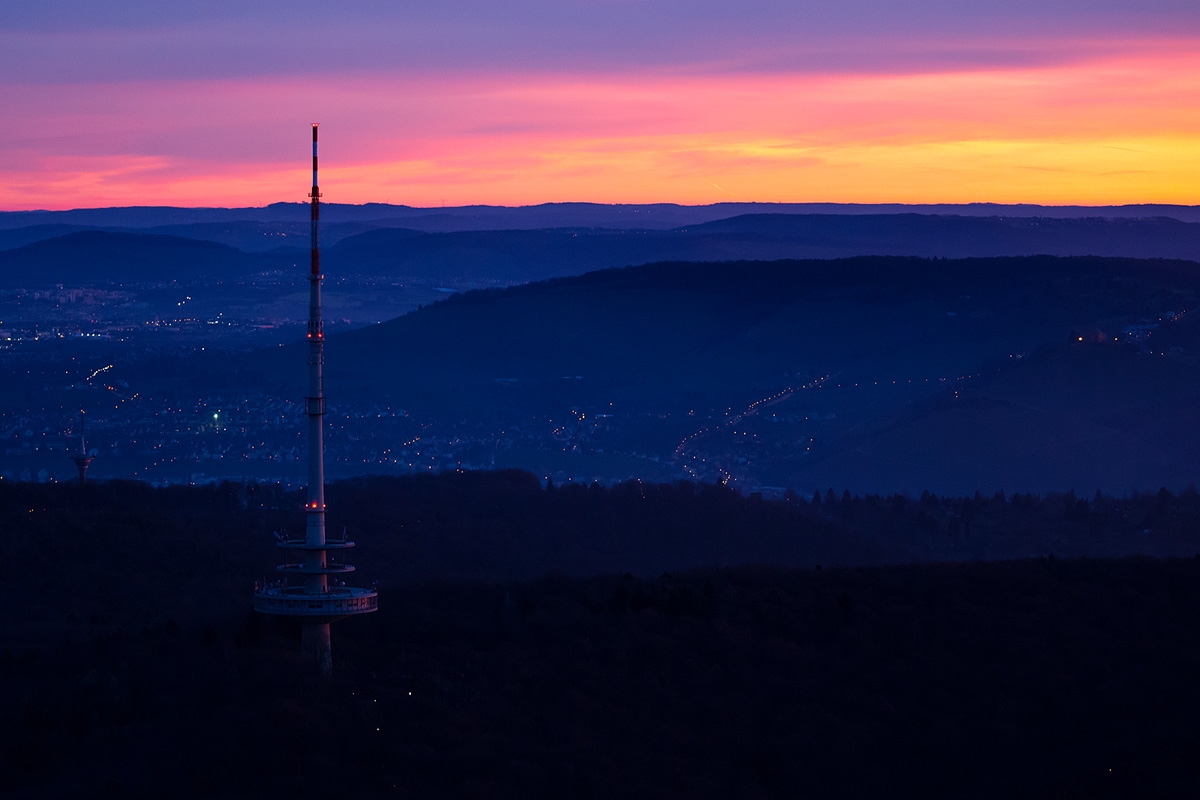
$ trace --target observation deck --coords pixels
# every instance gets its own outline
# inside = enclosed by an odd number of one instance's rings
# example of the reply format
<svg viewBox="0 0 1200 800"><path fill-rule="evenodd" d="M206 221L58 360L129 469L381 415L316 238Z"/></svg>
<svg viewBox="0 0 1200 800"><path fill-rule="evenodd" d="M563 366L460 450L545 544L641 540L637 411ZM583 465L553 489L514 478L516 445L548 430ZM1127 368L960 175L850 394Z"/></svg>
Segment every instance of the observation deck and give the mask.
<svg viewBox="0 0 1200 800"><path fill-rule="evenodd" d="M353 548L356 546L355 542L347 540L327 540L322 544L309 544L305 539L282 539L275 542L277 547L283 549L299 550L304 551L333 550L341 550Z"/></svg>
<svg viewBox="0 0 1200 800"><path fill-rule="evenodd" d="M313 621L331 621L335 619L374 612L378 607L378 598L375 590L350 587L335 587L321 593L309 593L304 587L284 587L259 588L254 594L254 610L261 613L304 617Z"/></svg>
<svg viewBox="0 0 1200 800"><path fill-rule="evenodd" d="M355 547L355 542L347 540L328 540L322 544L311 544L302 539L278 539L275 546L281 549L308 553L332 550L345 550ZM328 563L320 567L312 567L289 559L283 564L276 567L277 571L290 574L342 574L355 571L355 566L344 563Z"/></svg>
<svg viewBox="0 0 1200 800"><path fill-rule="evenodd" d="M276 571L285 574L308 575L324 575L343 574L354 572L356 568L352 565L346 564L327 564L323 566L310 566L298 563L286 563L276 567Z"/></svg>

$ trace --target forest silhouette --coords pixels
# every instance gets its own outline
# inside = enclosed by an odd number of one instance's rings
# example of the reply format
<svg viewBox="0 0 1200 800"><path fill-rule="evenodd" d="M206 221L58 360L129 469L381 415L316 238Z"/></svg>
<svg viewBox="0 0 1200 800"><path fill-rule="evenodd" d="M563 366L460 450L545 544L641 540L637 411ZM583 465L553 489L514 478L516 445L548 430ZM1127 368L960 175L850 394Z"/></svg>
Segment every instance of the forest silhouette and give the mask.
<svg viewBox="0 0 1200 800"><path fill-rule="evenodd" d="M1194 540L1200 496L1163 490L1131 496L858 497L831 489L771 502L710 485L547 486L525 472L358 479L329 486L330 524L358 541L361 577L379 581L380 613L337 625L335 676L323 681L297 653L297 627L249 612L250 589L272 558L272 531L300 524L299 494L257 484L160 488L121 482L80 486L0 483L6 561L15 566L0 590L15 616L1 654L3 789L15 796L253 796L281 792L457 797L854 796L911 791L929 796L1109 796L1176 793L1195 783L1199 694L1192 681L1200 654L1200 567ZM911 565L932 556L950 563Z"/></svg>

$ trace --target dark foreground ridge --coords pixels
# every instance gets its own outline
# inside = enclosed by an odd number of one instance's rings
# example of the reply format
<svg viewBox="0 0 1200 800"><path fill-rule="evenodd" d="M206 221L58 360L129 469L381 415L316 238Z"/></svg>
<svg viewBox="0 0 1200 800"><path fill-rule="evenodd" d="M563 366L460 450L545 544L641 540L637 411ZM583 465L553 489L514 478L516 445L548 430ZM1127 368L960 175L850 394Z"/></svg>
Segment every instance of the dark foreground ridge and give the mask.
<svg viewBox="0 0 1200 800"><path fill-rule="evenodd" d="M543 487L522 472L343 482L330 487L331 525L343 524L372 554L369 572L388 601L368 626L349 619L338 631L339 664L332 683L310 674L295 654L296 628L265 621L245 608L245 587L270 551L270 531L299 520L297 497L264 485L153 489L121 482L86 488L0 483L3 553L17 569L0 590L9 607L27 609L0 651L1 789L15 796L249 797L342 792L355 797L856 797L904 794L964 797L1173 795L1194 787L1198 772L1200 561L1191 558L1102 560L1041 557L1005 562L873 567L727 566L631 575L588 575L611 561L572 565L572 554L590 549L616 559L631 548L686 563L692 546L726 542L728 563L771 558L745 555L783 532L803 544L830 538L862 543L879 536L900 544L944 537L1058 548L1070 542L1171 542L1195 550L1200 497L1163 492L1130 498L838 498L764 503L710 486Z"/></svg>

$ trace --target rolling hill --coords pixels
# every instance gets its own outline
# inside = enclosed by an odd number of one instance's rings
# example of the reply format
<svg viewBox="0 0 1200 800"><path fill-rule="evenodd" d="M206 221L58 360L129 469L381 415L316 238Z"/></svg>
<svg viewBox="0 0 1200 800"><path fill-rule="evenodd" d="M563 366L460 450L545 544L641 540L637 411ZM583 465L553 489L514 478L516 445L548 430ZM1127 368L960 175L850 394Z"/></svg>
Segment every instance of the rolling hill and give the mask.
<svg viewBox="0 0 1200 800"><path fill-rule="evenodd" d="M434 423L486 427L553 426L563 447L583 453L641 451L684 476L804 489L848 486L857 491L1118 491L1200 481L1200 441L1188 432L1200 405L1200 324L1189 314L1200 298L1200 266L1190 261L1031 257L1012 259L857 258L847 260L654 264L496 290L468 292L386 323L329 338L326 375L331 397L383 403ZM302 395L301 348L286 347L248 358L228 381L259 380Z"/></svg>
<svg viewBox="0 0 1200 800"><path fill-rule="evenodd" d="M326 252L326 265L331 272L457 282L484 280L502 284L567 276L606 268L672 260L687 261L770 260L786 258L844 258L863 255L888 255L954 258L1041 255L1200 259L1200 225L1168 218L1116 219L1094 218L1067 219L983 217L905 214L869 215L755 214L667 230L578 228L572 229L463 231L446 233L419 233L409 229L379 229L344 238Z"/></svg>
<svg viewBox="0 0 1200 800"><path fill-rule="evenodd" d="M751 214L667 229L647 227L567 227L430 232L416 229L419 219L391 220L326 222L323 258L327 274L466 287L520 283L658 261L724 261L888 255L953 258L1040 255L1200 259L1200 224L1164 217L1128 219L928 215L910 214ZM150 280L163 274L184 281L202 274L228 278L302 260L309 243L307 222L294 220L209 222L167 225L139 230L76 231L62 236L62 225L45 225L0 231L0 245L7 241L23 245L0 253L0 275L8 274L10 283L33 275L44 282L121 282ZM547 223L565 220L564 213L542 215Z"/></svg>
<svg viewBox="0 0 1200 800"><path fill-rule="evenodd" d="M69 234L27 244L14 249L0 252L0 284L10 287L38 288L59 283L73 285L94 285L125 283L154 283L192 280L202 276L209 278L232 278L269 268L275 263L262 256L249 254L224 245L172 236L96 231L78 231Z"/></svg>

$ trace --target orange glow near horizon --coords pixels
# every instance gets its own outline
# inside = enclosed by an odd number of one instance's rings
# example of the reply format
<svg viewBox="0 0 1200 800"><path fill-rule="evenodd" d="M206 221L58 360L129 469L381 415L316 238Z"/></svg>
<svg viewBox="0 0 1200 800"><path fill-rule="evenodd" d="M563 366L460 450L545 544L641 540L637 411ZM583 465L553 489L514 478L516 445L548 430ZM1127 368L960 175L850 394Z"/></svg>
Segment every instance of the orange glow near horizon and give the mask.
<svg viewBox="0 0 1200 800"><path fill-rule="evenodd" d="M219 81L64 88L54 103L38 100L35 88L6 88L4 97L32 110L0 172L8 191L3 206L13 210L133 205L250 206L304 199L308 186L307 125L322 120L322 185L328 202L386 202L419 206L483 204L524 205L558 201L711 203L720 201L898 203L1016 202L1049 204L1200 203L1200 46L1186 41L1153 56L1130 56L1064 65L916 74L662 76L545 76L364 78L348 91L346 81ZM39 147L38 130L58 131Z"/></svg>

